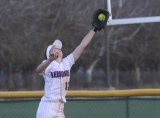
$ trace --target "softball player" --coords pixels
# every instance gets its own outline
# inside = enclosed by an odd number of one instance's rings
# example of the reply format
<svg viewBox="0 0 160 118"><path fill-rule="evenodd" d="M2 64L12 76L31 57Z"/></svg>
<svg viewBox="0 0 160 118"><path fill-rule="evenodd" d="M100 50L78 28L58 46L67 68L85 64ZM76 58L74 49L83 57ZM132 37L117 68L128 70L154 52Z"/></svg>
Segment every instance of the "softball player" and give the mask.
<svg viewBox="0 0 160 118"><path fill-rule="evenodd" d="M93 29L84 37L80 44L76 47L74 51L64 58L63 59L63 54L61 50L62 48L62 42L59 40L58 39L54 41L52 45L48 46L47 50L46 51L46 60L45 60L37 67L36 72L42 75L43 75L45 83L44 88L44 96L42 97L37 111L36 118L65 118L64 113L64 103L66 102L66 98L65 97L67 93L69 85L70 77L70 70L73 65L80 56L84 50L90 42L95 34L95 32L100 30L105 27L103 27L96 24L96 21L94 21L92 25L93 25ZM105 23L104 26L106 23L105 21Z"/></svg>

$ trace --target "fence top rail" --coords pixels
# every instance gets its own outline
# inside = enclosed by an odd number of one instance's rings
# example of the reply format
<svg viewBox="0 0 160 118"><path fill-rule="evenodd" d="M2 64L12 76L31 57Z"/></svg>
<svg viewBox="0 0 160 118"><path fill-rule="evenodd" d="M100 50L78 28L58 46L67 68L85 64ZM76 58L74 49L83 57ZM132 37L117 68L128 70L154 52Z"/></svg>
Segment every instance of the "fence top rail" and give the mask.
<svg viewBox="0 0 160 118"><path fill-rule="evenodd" d="M131 89L129 90L103 90L97 91L99 90L91 91L87 90L79 91L69 91L67 95L67 97L71 98L76 97L74 98L83 97L88 97L92 98L96 97L97 98L114 97L124 97L141 96L160 96L160 89ZM0 92L0 99L5 99L9 98L7 99L22 98L39 98L43 96L44 92L45 91L2 91L4 92Z"/></svg>

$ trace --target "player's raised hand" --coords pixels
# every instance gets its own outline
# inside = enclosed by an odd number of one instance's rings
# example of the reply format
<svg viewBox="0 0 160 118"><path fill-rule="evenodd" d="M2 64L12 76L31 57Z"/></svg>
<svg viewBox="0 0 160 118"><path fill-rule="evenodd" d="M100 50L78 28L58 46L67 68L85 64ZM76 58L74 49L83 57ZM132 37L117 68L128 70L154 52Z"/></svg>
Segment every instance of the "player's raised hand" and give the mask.
<svg viewBox="0 0 160 118"><path fill-rule="evenodd" d="M49 60L52 61L58 58L58 53L56 49L51 49L50 51L50 55Z"/></svg>

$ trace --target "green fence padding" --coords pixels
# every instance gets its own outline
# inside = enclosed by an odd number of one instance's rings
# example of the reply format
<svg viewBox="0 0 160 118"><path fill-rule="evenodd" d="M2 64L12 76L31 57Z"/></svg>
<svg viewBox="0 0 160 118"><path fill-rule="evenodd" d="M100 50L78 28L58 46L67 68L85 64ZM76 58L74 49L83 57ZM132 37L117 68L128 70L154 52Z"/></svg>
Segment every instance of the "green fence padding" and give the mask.
<svg viewBox="0 0 160 118"><path fill-rule="evenodd" d="M81 99L71 100L71 99L66 103L65 104L65 114L66 118L159 118L160 116L160 98L117 98L115 99ZM1 100L0 103L0 118L35 118L37 109L38 108L39 100Z"/></svg>

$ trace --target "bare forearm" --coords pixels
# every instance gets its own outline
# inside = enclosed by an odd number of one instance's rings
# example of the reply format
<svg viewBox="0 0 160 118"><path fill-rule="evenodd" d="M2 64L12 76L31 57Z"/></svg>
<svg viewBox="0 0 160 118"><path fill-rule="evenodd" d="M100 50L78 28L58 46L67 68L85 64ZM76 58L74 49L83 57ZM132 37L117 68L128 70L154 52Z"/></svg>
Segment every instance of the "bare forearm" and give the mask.
<svg viewBox="0 0 160 118"><path fill-rule="evenodd" d="M81 46L83 48L87 47L87 46L91 41L95 33L92 29L82 40L79 46Z"/></svg>
<svg viewBox="0 0 160 118"><path fill-rule="evenodd" d="M50 60L46 60L46 61L42 63L37 67L36 72L36 73L40 73L44 71L48 66L51 62Z"/></svg>
<svg viewBox="0 0 160 118"><path fill-rule="evenodd" d="M89 30L89 32L82 40L80 44L80 46L79 44L73 52L74 57L75 61L78 59L84 50L91 41L95 33L92 29L90 32Z"/></svg>

